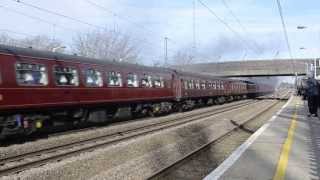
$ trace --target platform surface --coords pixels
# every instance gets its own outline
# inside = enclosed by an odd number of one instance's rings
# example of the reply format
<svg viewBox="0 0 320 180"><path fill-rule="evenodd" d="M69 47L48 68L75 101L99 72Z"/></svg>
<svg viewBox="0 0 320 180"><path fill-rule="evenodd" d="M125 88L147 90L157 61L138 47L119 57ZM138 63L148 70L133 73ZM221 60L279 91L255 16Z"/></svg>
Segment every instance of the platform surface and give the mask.
<svg viewBox="0 0 320 180"><path fill-rule="evenodd" d="M290 180L313 180L320 179L320 120L316 117L308 117L307 105L307 101L302 101L300 97L292 97L280 112L254 134L227 159L216 169L205 178L205 180L219 179L224 180L267 180L274 179L279 180L283 179Z"/></svg>

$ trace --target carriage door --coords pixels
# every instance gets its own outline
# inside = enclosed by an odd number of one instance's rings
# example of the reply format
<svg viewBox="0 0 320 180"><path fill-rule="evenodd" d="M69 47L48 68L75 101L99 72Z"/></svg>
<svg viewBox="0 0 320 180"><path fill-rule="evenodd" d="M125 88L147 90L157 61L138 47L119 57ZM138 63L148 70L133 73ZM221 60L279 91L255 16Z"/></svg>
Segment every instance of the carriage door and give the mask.
<svg viewBox="0 0 320 180"><path fill-rule="evenodd" d="M182 84L182 79L181 79L176 75L178 74L172 74L172 85L173 95L178 99L182 98L181 97L181 93L182 89L181 86L182 88L181 82Z"/></svg>
<svg viewBox="0 0 320 180"><path fill-rule="evenodd" d="M78 90L73 88L74 87L78 87L79 85L79 76L80 72L78 70L76 66L72 65L65 64L60 61L55 61L56 63L53 67L53 79L56 91L53 96L57 96L54 98L56 101L63 102L77 102L77 98Z"/></svg>

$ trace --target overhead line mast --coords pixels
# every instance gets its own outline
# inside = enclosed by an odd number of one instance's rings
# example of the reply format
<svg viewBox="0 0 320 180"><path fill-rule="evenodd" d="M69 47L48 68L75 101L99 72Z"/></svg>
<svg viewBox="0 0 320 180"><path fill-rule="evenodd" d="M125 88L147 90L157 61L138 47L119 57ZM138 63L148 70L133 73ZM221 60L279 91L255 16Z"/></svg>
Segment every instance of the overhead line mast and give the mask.
<svg viewBox="0 0 320 180"><path fill-rule="evenodd" d="M194 59L196 55L196 0L193 0L193 42L192 51L193 49L192 55Z"/></svg>

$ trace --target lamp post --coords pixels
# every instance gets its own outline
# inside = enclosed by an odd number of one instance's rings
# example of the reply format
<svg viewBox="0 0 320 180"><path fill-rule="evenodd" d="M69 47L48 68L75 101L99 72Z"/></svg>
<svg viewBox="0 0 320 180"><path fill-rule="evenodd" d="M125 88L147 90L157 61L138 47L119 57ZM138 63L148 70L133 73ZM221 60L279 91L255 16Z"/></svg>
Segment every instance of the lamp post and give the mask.
<svg viewBox="0 0 320 180"><path fill-rule="evenodd" d="M306 26L297 26L297 29L306 29L308 27Z"/></svg>

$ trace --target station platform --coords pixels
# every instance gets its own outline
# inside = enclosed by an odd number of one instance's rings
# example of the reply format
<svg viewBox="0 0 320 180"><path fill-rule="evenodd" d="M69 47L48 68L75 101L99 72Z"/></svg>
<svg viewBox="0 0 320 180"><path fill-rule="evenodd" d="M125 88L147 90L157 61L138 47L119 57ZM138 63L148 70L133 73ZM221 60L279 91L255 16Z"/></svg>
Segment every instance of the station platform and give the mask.
<svg viewBox="0 0 320 180"><path fill-rule="evenodd" d="M215 170L205 177L205 180L212 180L216 179L227 180L285 180L313 180L320 179L320 120L316 117L308 117L307 102L300 99L300 97L292 96L285 106L262 127L257 131L243 144L239 147Z"/></svg>

